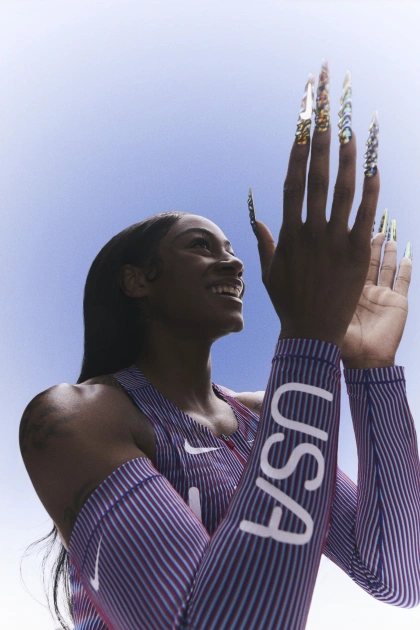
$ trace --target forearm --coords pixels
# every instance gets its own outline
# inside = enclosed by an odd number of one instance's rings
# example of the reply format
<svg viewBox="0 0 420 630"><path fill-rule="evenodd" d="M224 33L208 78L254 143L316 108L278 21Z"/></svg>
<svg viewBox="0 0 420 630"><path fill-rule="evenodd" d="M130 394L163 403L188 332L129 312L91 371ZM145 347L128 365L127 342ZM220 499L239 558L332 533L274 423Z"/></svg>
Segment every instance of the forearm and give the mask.
<svg viewBox="0 0 420 630"><path fill-rule="evenodd" d="M325 553L351 575L355 581L377 599L402 607L411 607L419 604L420 481L420 471L416 435L406 395L403 367L389 367L384 369L349 370L345 372L357 444L359 465L358 488L342 475L338 480L333 510L332 526Z"/></svg>
<svg viewBox="0 0 420 630"><path fill-rule="evenodd" d="M230 595L223 604L223 615L241 610L241 624L226 623L229 617L217 615L214 627L257 628L301 628L305 625L327 529L335 475L340 397L340 375L337 362L339 351L335 346L304 340L288 340L279 344L263 403L260 424L248 464L224 520L213 538L214 549L208 550L196 588L192 614L203 599L210 605L214 590L214 582L205 569L217 565L217 589ZM296 468L292 463L299 451L303 453L307 447L319 450L323 461L318 463L313 456L303 456ZM278 409L283 416L297 421L286 428L272 418ZM322 483L314 490L305 489L305 480L321 480L320 472L324 465ZM273 402L280 386L289 383L292 390L282 395L279 404ZM304 384L314 389L312 394L299 392L297 384ZM200 613L198 627L207 627L207 618ZM308 434L313 428L316 433L325 432L326 440ZM327 392L331 394L331 402L319 396ZM261 601L270 602L269 606L262 607ZM228 557L235 552L234 564ZM274 439L284 435L284 441ZM313 352L316 345L320 352ZM309 517L305 525L302 520Z"/></svg>
<svg viewBox="0 0 420 630"><path fill-rule="evenodd" d="M240 629L271 627L298 630L305 625L326 533L335 477L340 387L338 349L332 345L302 340L280 342L274 360L257 435L251 456L225 517L211 540L203 527L165 478L159 475L147 459L134 460L114 472L91 497L79 516L71 540L70 557L95 606L110 629L167 628L207 628L234 627Z"/></svg>

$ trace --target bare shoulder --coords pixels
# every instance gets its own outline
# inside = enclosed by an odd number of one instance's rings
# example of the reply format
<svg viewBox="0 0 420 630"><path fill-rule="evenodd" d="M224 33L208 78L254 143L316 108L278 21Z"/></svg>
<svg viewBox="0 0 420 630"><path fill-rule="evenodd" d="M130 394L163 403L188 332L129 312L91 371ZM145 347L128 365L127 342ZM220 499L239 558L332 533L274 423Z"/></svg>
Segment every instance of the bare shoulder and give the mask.
<svg viewBox="0 0 420 630"><path fill-rule="evenodd" d="M24 411L21 422L19 440L23 459L34 487L42 503L59 529L62 538L67 544L78 513L90 495L112 472L131 459L148 456L139 446L133 436L133 418L136 414L136 409L124 390L113 383L112 379L98 377L99 381L74 385L64 384L56 385L35 396Z"/></svg>
<svg viewBox="0 0 420 630"><path fill-rule="evenodd" d="M225 387L224 388L228 393L228 394L236 399L252 411L258 415L260 414L265 391L247 392L235 392Z"/></svg>
<svg viewBox="0 0 420 630"><path fill-rule="evenodd" d="M80 408L81 402L75 387L67 384L53 386L35 396L24 410L20 424L19 433L19 444L23 456L34 451L42 450L50 439L57 437L70 437L73 433L71 426L71 420Z"/></svg>
<svg viewBox="0 0 420 630"><path fill-rule="evenodd" d="M120 384L111 374L103 377L98 377L80 385L71 385L66 383L55 385L35 396L26 407L21 420L19 434L19 443L23 457L32 453L42 451L56 441L74 438L78 432L83 432L87 429L86 420L89 417L89 432L93 429L96 422L100 420L103 430L108 424L103 422L104 416L117 419L118 414L132 407Z"/></svg>

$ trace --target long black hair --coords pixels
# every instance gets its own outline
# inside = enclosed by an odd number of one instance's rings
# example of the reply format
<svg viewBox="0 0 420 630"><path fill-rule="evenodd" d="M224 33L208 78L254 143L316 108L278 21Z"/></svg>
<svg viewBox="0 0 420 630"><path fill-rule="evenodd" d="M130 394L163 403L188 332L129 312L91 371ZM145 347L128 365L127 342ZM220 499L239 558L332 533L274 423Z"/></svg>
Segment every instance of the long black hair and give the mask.
<svg viewBox="0 0 420 630"><path fill-rule="evenodd" d="M120 270L123 264L132 264L141 266L147 270L147 280L155 281L163 268L159 254L159 242L179 219L187 212L167 212L152 216L123 230L111 239L101 250L92 263L86 280L83 305L84 319L84 353L80 375L77 380L77 385L96 376L110 374L130 365L135 361L141 350L143 341L147 333L148 319L141 300L126 296L120 285ZM65 617L73 619L73 606L70 582L70 568L67 550L60 542L57 529L54 524L51 532L31 545L28 550L41 543L46 550L42 563L44 578L48 560L57 552L52 568L51 580L43 580L50 610L54 612L59 622L64 630L70 629ZM62 615L61 605L64 601L65 616Z"/></svg>

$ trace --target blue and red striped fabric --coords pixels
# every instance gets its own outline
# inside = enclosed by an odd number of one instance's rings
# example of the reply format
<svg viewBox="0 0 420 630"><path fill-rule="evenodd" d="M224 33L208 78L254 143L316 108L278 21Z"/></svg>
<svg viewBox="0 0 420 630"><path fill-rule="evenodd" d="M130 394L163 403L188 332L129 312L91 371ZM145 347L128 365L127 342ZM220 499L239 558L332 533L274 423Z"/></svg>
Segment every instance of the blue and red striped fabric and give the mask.
<svg viewBox="0 0 420 630"><path fill-rule="evenodd" d="M340 471L335 473L340 395L339 349L329 344L310 340L282 340L277 346L260 422L254 414L215 384L214 389L233 407L239 429L230 436L235 450L162 397L134 365L114 375L153 424L156 436L156 459L153 466L145 457L132 460L114 472L91 496L78 517L69 546L76 630L156 628L304 628L307 617L334 496L330 529L324 552L374 597L403 607L419 603L419 471L416 438L406 398L402 367L360 371L350 369L346 374L360 458L359 489ZM276 411L272 405L274 393L286 384ZM299 423L306 423L309 433L302 432ZM281 418L298 421L287 426ZM306 392L289 383L301 383ZM313 532L308 539L308 529L313 521ZM248 460L245 471L241 460Z"/></svg>

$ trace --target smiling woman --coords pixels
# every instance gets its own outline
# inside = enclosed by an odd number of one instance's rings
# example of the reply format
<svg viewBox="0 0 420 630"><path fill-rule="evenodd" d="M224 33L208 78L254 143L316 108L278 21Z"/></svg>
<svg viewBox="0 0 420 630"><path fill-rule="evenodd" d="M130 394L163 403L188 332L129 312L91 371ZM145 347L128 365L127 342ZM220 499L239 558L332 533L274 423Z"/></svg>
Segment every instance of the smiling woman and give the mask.
<svg viewBox="0 0 420 630"><path fill-rule="evenodd" d="M362 201L352 231L347 226L354 190L356 148L347 114L330 222L325 222L330 134L321 111L326 95L317 103L317 119L308 179L308 219L301 221L310 139L307 115L313 82L308 82L285 184L283 225L277 247L265 224L253 219L261 260L263 280L280 321L281 331L266 392L236 393L211 381L211 346L218 338L242 330L243 266L220 228L204 217L178 212L156 215L117 234L100 252L89 270L84 297L85 349L78 385L60 384L42 393L29 404L22 419L20 441L24 461L35 488L63 543L57 575L70 576L75 630L197 629L304 629L322 551L364 589L381 601L408 608L419 602L419 486L416 438L406 397L402 369L357 340L357 325L371 327L362 306L368 291L371 309L383 319L398 302L392 321L397 346L404 327L412 260L403 259L393 291L388 271L397 257L388 243L378 283L378 266L384 235L370 239L379 190L379 178L373 157L366 168ZM350 367L347 374L360 458L359 490L336 466L340 403L340 352ZM325 65L320 76L325 93ZM375 136L375 117L369 134Z"/></svg>

